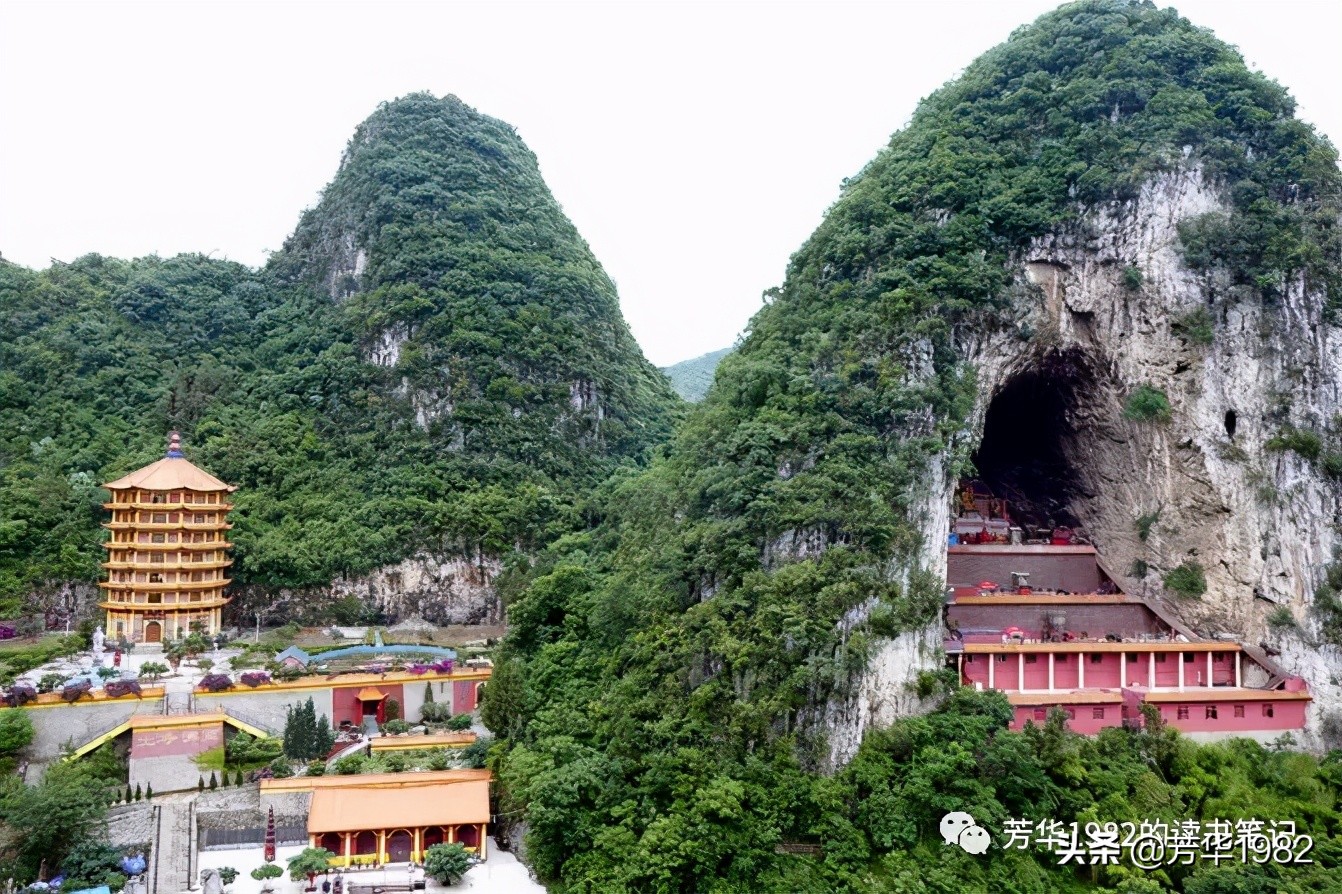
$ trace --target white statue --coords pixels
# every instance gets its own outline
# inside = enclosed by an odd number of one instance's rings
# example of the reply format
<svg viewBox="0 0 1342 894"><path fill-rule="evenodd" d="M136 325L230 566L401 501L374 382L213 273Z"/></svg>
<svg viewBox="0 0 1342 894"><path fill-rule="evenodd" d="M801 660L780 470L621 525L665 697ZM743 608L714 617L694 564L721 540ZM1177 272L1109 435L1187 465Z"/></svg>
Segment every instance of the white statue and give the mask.
<svg viewBox="0 0 1342 894"><path fill-rule="evenodd" d="M92 636L93 650L95 654L100 655L104 651L105 635L101 626L97 626Z"/></svg>
<svg viewBox="0 0 1342 894"><path fill-rule="evenodd" d="M223 894L223 886L219 871L214 868L207 867L200 870L200 883L203 890L203 894Z"/></svg>

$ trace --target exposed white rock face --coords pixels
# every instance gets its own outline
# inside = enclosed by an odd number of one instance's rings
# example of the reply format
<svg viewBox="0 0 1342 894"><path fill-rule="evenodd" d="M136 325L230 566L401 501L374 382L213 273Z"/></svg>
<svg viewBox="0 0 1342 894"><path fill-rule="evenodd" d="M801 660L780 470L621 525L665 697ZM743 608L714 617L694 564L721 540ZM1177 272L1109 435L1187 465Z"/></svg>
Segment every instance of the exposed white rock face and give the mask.
<svg viewBox="0 0 1342 894"><path fill-rule="evenodd" d="M989 402L1015 375L1040 365L1047 353L1066 356L1080 371L1063 451L1080 482L1071 508L1095 541L1108 570L1131 592L1160 596L1159 573L1195 560L1205 569L1209 592L1200 600L1174 602L1173 609L1202 633L1228 631L1253 644L1265 637L1267 612L1283 604L1307 625L1311 598L1338 546L1339 492L1316 467L1295 454L1269 451L1264 444L1286 424L1321 432L1342 408L1342 331L1323 320L1323 297L1294 282L1275 306L1219 277L1199 274L1183 265L1177 229L1179 221L1228 207L1195 167L1156 177L1131 204L1097 210L1071 228L1035 242L1022 260L1024 278L1036 286L1021 303L1017 324L1034 333L1027 342L1020 328L974 333L958 347L979 373L979 404L969 437L978 441ZM1332 650L1284 649L1286 668L1306 677L1317 694L1309 717L1312 731L1339 702L1328 698L1328 678L1342 678L1342 662ZM1173 410L1168 424L1127 421L1121 416L1126 397L1143 384L1165 392ZM1211 345L1198 345L1186 336L1179 323L1200 308L1210 315L1215 334ZM1136 517L1157 511L1161 514L1145 543L1138 538ZM1131 267L1141 271L1140 287L1124 284L1124 272ZM1138 559L1153 569L1142 578L1131 574Z"/></svg>
<svg viewBox="0 0 1342 894"><path fill-rule="evenodd" d="M851 697L841 701L832 701L826 707L824 721L828 734L830 768L842 766L854 756L867 729L885 727L898 718L926 712L935 704L919 697L915 689L919 672L941 667L942 634L939 624L921 630L905 632L893 639L882 639L870 659Z"/></svg>
<svg viewBox="0 0 1342 894"><path fill-rule="evenodd" d="M577 412L587 411L589 408L594 410L596 419L600 420L604 418L604 408L600 401L600 393L595 383L584 379L570 383L570 406Z"/></svg>
<svg viewBox="0 0 1342 894"><path fill-rule="evenodd" d="M396 564L384 567L366 575L350 578L337 578L330 586L331 598L336 599L353 596L383 607L390 615L421 617L427 621L440 624L496 624L502 621L502 610L492 584L502 567L497 559L486 557L471 559L458 556L436 556L419 554Z"/></svg>
<svg viewBox="0 0 1342 894"><path fill-rule="evenodd" d="M925 712L934 706L934 702L918 697L916 687L920 673L937 670L944 666L942 629L939 617L932 625L913 631L907 631L892 639L880 639L869 661L845 697L833 699L825 706L823 721L829 748L829 767L835 768L847 763L856 752L866 730L888 726L899 718ZM924 519L923 541L914 565L944 580L946 571L946 535L950 522L950 501L943 497L954 483L948 480L945 459L939 456L931 460L924 479L926 484L916 517ZM868 616L874 605L874 601L850 613L840 625L845 634Z"/></svg>
<svg viewBox="0 0 1342 894"><path fill-rule="evenodd" d="M420 553L395 564L386 566L366 574L335 579L328 586L298 589L284 589L275 594L259 590L239 592L236 607L244 619L261 608L269 618L302 620L323 615L332 604L352 596L399 618L416 617L435 624L500 624L503 619L503 610L494 588L494 581L503 566L496 558Z"/></svg>
<svg viewBox="0 0 1342 894"><path fill-rule="evenodd" d="M369 349L369 361L376 365L389 368L394 366L399 362L402 346L409 340L409 329L405 324L396 324L381 332L377 342Z"/></svg>
<svg viewBox="0 0 1342 894"><path fill-rule="evenodd" d="M1265 638L1282 652L1278 662L1307 680L1314 695L1303 745L1337 747L1342 733L1342 649L1320 645L1308 610L1315 590L1339 546L1339 490L1319 470L1295 454L1267 451L1264 444L1286 424L1321 431L1342 409L1342 331L1324 320L1322 297L1293 282L1282 301L1273 306L1222 278L1193 272L1182 263L1178 222L1229 206L1195 167L1155 177L1130 204L1093 210L1073 226L1036 241L1021 257L1015 320L999 328L970 327L957 331L958 353L978 372L978 401L960 446L977 447L990 401L1019 374L1046 367L1048 357L1063 357L1075 374L1075 396L1062 449L1080 484L1070 507L1097 545L1106 568L1129 591L1157 599L1203 634L1227 631L1254 645ZM839 766L853 755L864 731L924 708L909 687L920 671L941 667L939 626L882 642L847 698L833 699L824 709L832 763ZM923 551L915 562L945 577L945 536L956 481L945 455L925 475L928 494L914 517L925 520ZM1209 590L1201 600L1165 600L1159 574L1191 560L1203 565ZM1168 424L1124 420L1125 399L1142 384L1164 391L1173 411ZM1199 308L1209 313L1215 332L1211 345L1194 344L1179 324ZM1265 617L1278 605L1287 606L1304 628L1297 636L1269 632ZM807 554L809 543L796 539L771 545L775 554ZM1138 537L1136 517L1160 510L1146 542ZM915 375L928 359L922 345L905 358ZM1138 288L1124 281L1128 267L1141 272ZM1137 559L1151 570L1134 578Z"/></svg>

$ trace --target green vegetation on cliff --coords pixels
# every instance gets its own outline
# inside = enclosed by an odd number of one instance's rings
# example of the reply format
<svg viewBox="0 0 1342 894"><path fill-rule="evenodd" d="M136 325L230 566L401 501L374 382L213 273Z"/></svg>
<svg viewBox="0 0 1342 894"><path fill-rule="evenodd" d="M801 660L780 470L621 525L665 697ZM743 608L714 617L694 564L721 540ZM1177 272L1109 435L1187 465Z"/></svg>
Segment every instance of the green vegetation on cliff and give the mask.
<svg viewBox="0 0 1342 894"><path fill-rule="evenodd" d="M973 372L958 359L956 330L997 325L1016 294L1019 253L1032 239L1068 226L1097 206L1130 201L1152 176L1197 166L1231 209L1188 235L1188 261L1203 269L1226 268L1237 287L1269 303L1300 278L1335 302L1339 173L1334 149L1294 117L1291 99L1210 34L1148 3L1088 0L1047 15L983 57L923 103L906 129L855 179L791 263L786 281L718 370L715 385L650 470L614 477L594 504L592 532L558 540L533 564L513 567L505 583L512 626L503 657L511 671L491 684L486 699L513 706L495 757L510 810L525 817L534 867L560 891L1047 891L1101 884L1137 891L1303 890L1339 865L1338 776L1305 758L1265 756L1116 730L1090 742L1060 731L1011 734L995 697L957 696L946 712L868 736L852 765L834 778L819 774L829 755L824 704L848 696L877 639L936 620L942 588L918 562L928 464L938 454L965 455L960 434L974 395ZM995 820L1009 815L1083 821L1232 815L1303 821L1329 847L1327 859L1279 884L1260 868L1196 866L1140 879L1118 871L1058 868L1041 855L948 856L936 836L939 811L967 804ZM1257 796L1239 780L1247 767L1276 767L1292 779ZM788 842L820 845L821 858L777 853ZM1245 227L1265 241L1247 254L1234 248Z"/></svg>
<svg viewBox="0 0 1342 894"><path fill-rule="evenodd" d="M98 578L101 483L162 455L165 431L182 429L190 458L240 489L233 521L239 584L311 586L390 562L426 546L470 556L536 547L575 523L578 496L623 464L636 463L668 435L679 404L666 381L642 356L620 315L614 287L546 189L534 158L511 128L460 103L420 94L384 105L357 130L335 179L283 249L262 272L199 255L122 261L90 256L37 273L0 262L0 616L13 615L25 593Z"/></svg>

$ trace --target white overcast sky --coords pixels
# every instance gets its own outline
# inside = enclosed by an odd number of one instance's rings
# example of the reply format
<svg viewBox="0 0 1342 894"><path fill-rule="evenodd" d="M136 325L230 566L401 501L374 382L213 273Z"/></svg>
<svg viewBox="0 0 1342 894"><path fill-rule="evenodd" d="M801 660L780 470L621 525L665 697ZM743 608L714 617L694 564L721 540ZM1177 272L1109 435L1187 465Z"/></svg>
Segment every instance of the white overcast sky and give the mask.
<svg viewBox="0 0 1342 894"><path fill-rule="evenodd" d="M539 159L546 181L619 287L624 314L649 358L660 366L730 345L838 193L840 180L857 172L908 119L917 102L1015 29L1057 5L1046 0L855 2L496 3L458 2L73 2L0 0L0 254L35 269L93 252L122 257L199 251L259 266L281 243L333 174L351 130L382 101L417 90L456 95L482 112L512 123ZM1248 61L1292 90L1304 118L1337 141L1342 135L1342 3L1307 0L1184 0L1179 11L1241 49Z"/></svg>

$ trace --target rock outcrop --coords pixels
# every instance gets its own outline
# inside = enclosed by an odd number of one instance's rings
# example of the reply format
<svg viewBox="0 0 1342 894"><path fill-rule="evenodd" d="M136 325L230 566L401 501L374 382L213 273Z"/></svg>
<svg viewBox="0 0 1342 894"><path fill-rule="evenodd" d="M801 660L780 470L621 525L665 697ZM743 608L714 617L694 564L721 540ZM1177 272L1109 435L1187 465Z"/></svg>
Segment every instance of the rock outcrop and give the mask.
<svg viewBox="0 0 1342 894"><path fill-rule="evenodd" d="M1107 568L1128 591L1156 600L1207 636L1227 631L1249 642L1270 641L1287 669L1306 678L1314 692L1309 731L1314 746L1328 745L1342 728L1342 649L1318 641L1312 600L1339 548L1338 485L1306 457L1267 446L1284 429L1323 430L1342 412L1342 331L1326 314L1324 296L1308 292L1302 280L1290 283L1276 305L1231 284L1225 276L1192 271L1185 262L1177 226L1200 215L1229 210L1221 190L1194 165L1151 179L1133 202L1089 210L1072 226L1036 240L1021 256L1010 324L958 333L957 350L977 375L978 396L972 418L957 447L969 454L980 447L989 405L1021 377L1042 375L1063 395L1067 412L1055 431L1019 430L1014 436L1059 450L1073 485L1068 507L1098 547ZM863 731L921 708L909 692L919 673L940 666L931 629L882 642L849 699L829 706L832 756L838 764L854 751ZM947 514L957 480L948 461L927 478L921 566L944 575ZM1207 592L1196 600L1166 594L1161 575L1187 562L1203 568ZM1169 421L1125 419L1125 400L1143 385L1168 396ZM1269 626L1266 619L1281 606L1289 610L1298 627ZM1212 328L1200 338L1189 337L1190 319ZM1154 516L1143 539L1137 519Z"/></svg>

